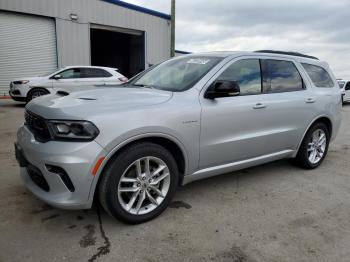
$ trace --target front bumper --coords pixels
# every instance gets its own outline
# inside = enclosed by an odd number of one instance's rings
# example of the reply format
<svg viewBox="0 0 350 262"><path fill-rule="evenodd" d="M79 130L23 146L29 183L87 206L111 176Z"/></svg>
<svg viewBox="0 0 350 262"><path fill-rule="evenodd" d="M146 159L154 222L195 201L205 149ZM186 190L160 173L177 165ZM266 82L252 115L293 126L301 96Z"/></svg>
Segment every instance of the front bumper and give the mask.
<svg viewBox="0 0 350 262"><path fill-rule="evenodd" d="M12 83L10 85L9 94L13 100L18 101L22 101L20 102L26 101L26 97L28 92L29 92L30 87L27 85L26 84L22 85L16 85Z"/></svg>
<svg viewBox="0 0 350 262"><path fill-rule="evenodd" d="M21 166L20 171L23 182L30 191L40 199L53 206L66 209L86 209L92 206L93 197L90 193L94 178L91 172L96 162L101 156L105 155L103 148L94 141L90 142L65 142L51 141L44 143L37 142L33 135L26 126L22 126L17 133L17 145L24 160L19 161ZM74 191L69 187L62 177L55 172L51 172L49 166L55 166L64 170L74 186ZM48 184L48 188L42 187L32 175L32 170L36 170Z"/></svg>

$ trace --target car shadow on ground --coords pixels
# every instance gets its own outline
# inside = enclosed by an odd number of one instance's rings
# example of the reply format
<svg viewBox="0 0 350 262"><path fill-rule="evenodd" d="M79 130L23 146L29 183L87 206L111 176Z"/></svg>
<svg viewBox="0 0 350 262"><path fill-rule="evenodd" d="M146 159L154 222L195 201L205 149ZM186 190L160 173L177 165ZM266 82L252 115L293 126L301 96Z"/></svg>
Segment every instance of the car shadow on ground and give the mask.
<svg viewBox="0 0 350 262"><path fill-rule="evenodd" d="M277 177L285 174L278 172L278 170L288 167L294 169L296 173L300 168L292 166L287 160L280 160L274 162L229 173L197 181L184 186L179 186L173 201L170 203L169 208L182 208L191 209L191 199L190 195L198 191L212 192L213 191L218 190L223 186L244 190L244 184L242 187L241 182L251 186L251 183L260 183L265 175L266 180L268 175L270 179L274 179L270 176ZM23 193L26 197L30 196L29 200L30 202L34 201L35 203L30 213L33 215L38 215L42 223L53 223L56 219L64 217L66 222L65 224L67 228L72 229L78 226L80 222L88 221L100 224L106 219L118 226L127 226L127 225L109 216L100 205L96 198L91 209L89 210L65 210L52 207L37 199L23 188L27 192ZM270 172L277 168L277 172ZM151 221L147 223L153 223Z"/></svg>
<svg viewBox="0 0 350 262"><path fill-rule="evenodd" d="M26 105L26 103L22 102L16 102L11 100L5 99L0 99L0 109L1 107L6 108L24 108Z"/></svg>

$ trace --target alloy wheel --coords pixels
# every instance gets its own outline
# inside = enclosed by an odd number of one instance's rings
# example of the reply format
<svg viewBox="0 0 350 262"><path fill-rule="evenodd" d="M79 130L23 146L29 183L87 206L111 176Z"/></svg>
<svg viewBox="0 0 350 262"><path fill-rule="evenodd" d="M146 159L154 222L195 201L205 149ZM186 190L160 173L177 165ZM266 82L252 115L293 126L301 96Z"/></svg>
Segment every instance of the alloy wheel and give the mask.
<svg viewBox="0 0 350 262"><path fill-rule="evenodd" d="M156 209L164 200L169 190L171 177L168 166L160 159L156 157L148 156L138 159L126 168L119 181L118 188L118 200L124 210L133 215L144 215Z"/></svg>
<svg viewBox="0 0 350 262"><path fill-rule="evenodd" d="M317 164L322 158L325 152L327 144L327 137L325 133L322 129L316 129L312 134L310 138L310 140L308 144L308 160L313 164Z"/></svg>
<svg viewBox="0 0 350 262"><path fill-rule="evenodd" d="M41 90L33 92L32 97L31 95L32 99L42 96L46 94L44 91L39 91Z"/></svg>

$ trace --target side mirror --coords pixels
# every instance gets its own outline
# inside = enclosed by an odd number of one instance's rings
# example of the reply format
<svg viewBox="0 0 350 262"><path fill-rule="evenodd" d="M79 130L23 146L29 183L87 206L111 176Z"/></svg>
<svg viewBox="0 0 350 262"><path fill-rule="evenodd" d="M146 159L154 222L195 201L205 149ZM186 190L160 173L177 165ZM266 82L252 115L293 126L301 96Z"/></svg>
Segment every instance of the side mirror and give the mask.
<svg viewBox="0 0 350 262"><path fill-rule="evenodd" d="M53 79L58 80L62 78L63 77L59 74L56 75L55 76L54 74Z"/></svg>
<svg viewBox="0 0 350 262"><path fill-rule="evenodd" d="M240 94L240 88L237 82L236 81L224 80L218 80L220 81L215 81L212 85L207 91L205 95L205 98L212 99L223 97L227 97L236 96Z"/></svg>

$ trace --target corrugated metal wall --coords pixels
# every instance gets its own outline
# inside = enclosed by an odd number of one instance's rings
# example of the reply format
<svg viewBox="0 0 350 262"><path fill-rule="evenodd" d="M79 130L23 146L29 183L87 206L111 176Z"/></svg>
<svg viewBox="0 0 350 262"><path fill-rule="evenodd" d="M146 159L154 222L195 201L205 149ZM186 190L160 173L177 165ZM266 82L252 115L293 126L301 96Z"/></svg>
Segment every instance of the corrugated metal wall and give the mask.
<svg viewBox="0 0 350 262"><path fill-rule="evenodd" d="M90 64L90 24L97 24L146 31L146 63L153 64L170 57L170 25L169 21L163 18L129 9L99 0L0 0L0 10L5 10L54 17L56 21L56 23L58 62L59 66L75 64ZM78 22L72 22L70 19L70 13L78 14Z"/></svg>
<svg viewBox="0 0 350 262"><path fill-rule="evenodd" d="M56 40L55 23L54 19L39 16L27 15L10 12L4 12L0 11L0 96L8 93L9 88L9 84L12 80L24 77L42 75L57 68Z"/></svg>

